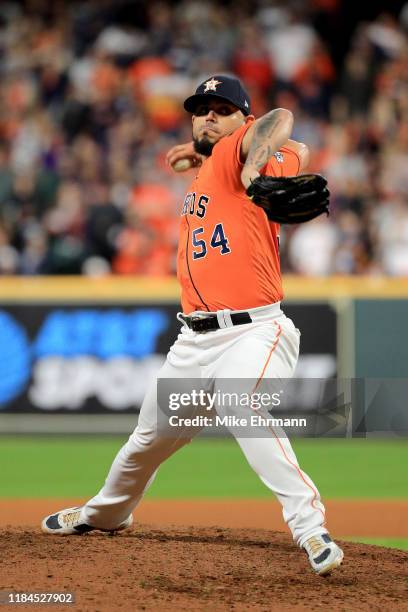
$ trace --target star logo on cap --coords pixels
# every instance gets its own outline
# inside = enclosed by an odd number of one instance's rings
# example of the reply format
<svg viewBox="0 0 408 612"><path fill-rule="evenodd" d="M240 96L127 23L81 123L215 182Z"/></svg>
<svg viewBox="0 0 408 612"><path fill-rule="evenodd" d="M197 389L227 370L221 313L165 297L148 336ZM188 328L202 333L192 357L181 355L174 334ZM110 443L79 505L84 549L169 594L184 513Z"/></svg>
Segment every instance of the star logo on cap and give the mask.
<svg viewBox="0 0 408 612"><path fill-rule="evenodd" d="M204 83L204 93L208 92L209 91L216 91L217 86L220 84L221 84L221 82L213 78L212 79Z"/></svg>

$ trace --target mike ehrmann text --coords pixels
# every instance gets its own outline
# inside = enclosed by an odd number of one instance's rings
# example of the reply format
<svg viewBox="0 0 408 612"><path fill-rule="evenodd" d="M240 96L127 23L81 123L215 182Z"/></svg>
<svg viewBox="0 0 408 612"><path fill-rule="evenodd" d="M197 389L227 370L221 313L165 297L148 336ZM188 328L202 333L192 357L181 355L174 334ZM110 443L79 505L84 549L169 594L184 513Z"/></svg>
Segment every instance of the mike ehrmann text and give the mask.
<svg viewBox="0 0 408 612"><path fill-rule="evenodd" d="M213 417L199 415L195 417L189 418L180 417L176 415L172 415L169 419L170 426L175 427L209 427L213 426L236 427L257 427L261 426L274 427L307 427L307 422L306 418L282 418L264 417L257 414L246 417L238 417L234 415L230 415L221 417L217 415Z"/></svg>

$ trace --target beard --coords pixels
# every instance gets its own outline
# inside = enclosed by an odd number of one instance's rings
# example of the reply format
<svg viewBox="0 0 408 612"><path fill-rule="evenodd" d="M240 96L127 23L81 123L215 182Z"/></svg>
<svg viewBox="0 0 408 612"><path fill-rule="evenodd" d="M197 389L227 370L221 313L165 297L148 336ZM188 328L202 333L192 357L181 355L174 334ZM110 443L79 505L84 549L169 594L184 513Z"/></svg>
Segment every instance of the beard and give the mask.
<svg viewBox="0 0 408 612"><path fill-rule="evenodd" d="M193 139L193 143L194 149L197 153L203 155L203 156L208 157L211 155L213 148L215 144L209 140L207 136L203 136L200 140L196 138Z"/></svg>

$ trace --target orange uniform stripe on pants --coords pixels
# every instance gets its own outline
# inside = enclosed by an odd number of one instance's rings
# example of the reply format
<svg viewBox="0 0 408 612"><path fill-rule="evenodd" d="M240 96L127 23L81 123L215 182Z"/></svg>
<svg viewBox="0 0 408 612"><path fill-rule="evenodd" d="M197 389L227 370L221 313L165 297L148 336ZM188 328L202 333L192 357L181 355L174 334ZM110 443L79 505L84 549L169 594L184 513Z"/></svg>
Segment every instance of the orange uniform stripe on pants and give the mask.
<svg viewBox="0 0 408 612"><path fill-rule="evenodd" d="M271 357L279 342L280 337L282 332L282 329L280 325L275 321L273 321L273 324L278 327L278 330L277 335L270 350L269 354L263 368L261 373L254 388L252 392L256 391L263 377L267 367L270 361Z"/></svg>

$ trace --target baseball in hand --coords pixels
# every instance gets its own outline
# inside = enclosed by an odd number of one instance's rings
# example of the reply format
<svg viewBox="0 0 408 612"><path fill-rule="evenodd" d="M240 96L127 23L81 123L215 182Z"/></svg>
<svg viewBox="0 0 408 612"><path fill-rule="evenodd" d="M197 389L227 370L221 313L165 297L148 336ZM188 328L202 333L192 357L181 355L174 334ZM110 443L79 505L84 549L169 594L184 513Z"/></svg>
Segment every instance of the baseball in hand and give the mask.
<svg viewBox="0 0 408 612"><path fill-rule="evenodd" d="M185 158L184 159L180 159L175 162L172 166L173 170L176 172L183 172L193 167L193 163L191 159Z"/></svg>

